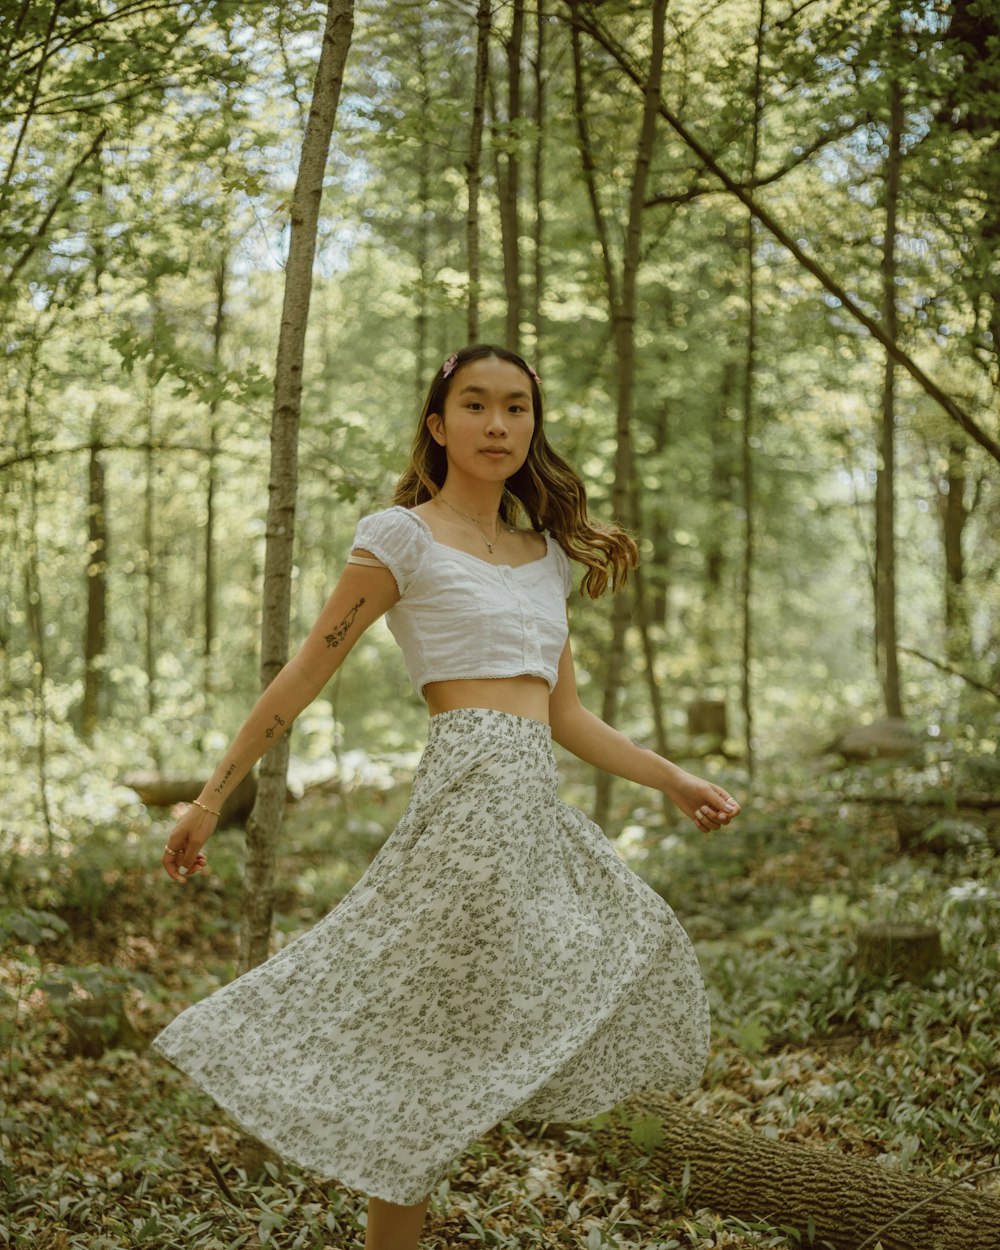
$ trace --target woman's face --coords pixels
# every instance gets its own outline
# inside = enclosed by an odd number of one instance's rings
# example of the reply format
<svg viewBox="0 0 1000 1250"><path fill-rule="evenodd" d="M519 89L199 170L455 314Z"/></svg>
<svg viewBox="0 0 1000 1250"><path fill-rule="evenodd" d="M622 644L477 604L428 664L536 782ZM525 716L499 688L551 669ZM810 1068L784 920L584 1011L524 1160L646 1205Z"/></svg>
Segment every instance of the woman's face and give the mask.
<svg viewBox="0 0 1000 1250"><path fill-rule="evenodd" d="M454 373L444 406L444 412L428 415L427 424L432 437L446 452L449 473L491 482L504 481L520 469L527 457L535 424L530 377L514 363L491 356L464 365Z"/></svg>

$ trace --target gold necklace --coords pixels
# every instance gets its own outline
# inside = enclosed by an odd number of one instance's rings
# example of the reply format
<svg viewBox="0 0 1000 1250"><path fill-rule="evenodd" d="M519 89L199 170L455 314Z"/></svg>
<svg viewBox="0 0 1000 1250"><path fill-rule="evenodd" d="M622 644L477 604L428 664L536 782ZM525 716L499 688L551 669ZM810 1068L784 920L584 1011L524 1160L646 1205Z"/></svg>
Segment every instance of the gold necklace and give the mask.
<svg viewBox="0 0 1000 1250"><path fill-rule="evenodd" d="M493 555L495 546L499 539L503 527L498 515L497 522L497 533L492 543L475 517L465 513L453 505L440 494L435 497L458 515L474 524L483 538L489 552Z"/></svg>

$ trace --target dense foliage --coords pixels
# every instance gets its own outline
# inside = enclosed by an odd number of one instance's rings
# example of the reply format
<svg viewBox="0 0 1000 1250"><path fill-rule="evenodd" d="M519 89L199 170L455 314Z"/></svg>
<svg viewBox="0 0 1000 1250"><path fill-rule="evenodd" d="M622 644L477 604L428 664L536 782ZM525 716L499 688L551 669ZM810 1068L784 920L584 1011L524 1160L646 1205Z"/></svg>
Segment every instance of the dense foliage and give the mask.
<svg viewBox="0 0 1000 1250"><path fill-rule="evenodd" d="M3 674L10 732L30 759L44 734L133 735L135 762L190 768L236 726L255 687L270 391L287 208L321 15L314 7L212 4L169 7L78 5L70 13L32 4L14 24L4 79L2 293L7 345L2 365ZM882 348L758 222L754 229L757 319L752 428L745 430L746 213L662 117L653 153L638 279L633 444L654 669L675 738L695 697L727 701L733 745L741 739L742 622L748 618L753 745L763 758L826 741L842 724L879 715L872 590ZM994 172L996 30L977 4L908 10L836 0L779 10L738 0L720 7L672 6L668 12L663 108L744 183L755 107L760 138L752 196L878 320L889 79L901 85L905 120L895 263L899 343L985 430L995 432ZM475 33L471 7L382 0L360 7L324 202L303 399L294 636L302 636L334 580L357 515L384 502L410 435L424 378L464 335L466 176ZM502 339L506 304L499 215L509 155L520 157L521 344L543 373L554 441L583 467L598 515L609 513L618 363L579 153L567 28L575 6L553 2L524 26L520 115L506 115L512 5L495 9L480 200L482 335ZM996 705L912 650L995 687L999 671L996 465L904 371L896 369L896 601L904 709L923 725L988 715ZM609 50L587 37L583 70L596 180L617 262L641 98ZM354 657L336 696L341 733L359 744L417 731L419 707L381 640ZM595 702L603 681L607 605L576 605L582 689ZM580 7L641 70L650 37L641 10L610 4ZM630 636L625 676L629 732L650 732L639 637ZM36 826L39 801L19 810L19 831ZM754 530L750 556L742 551L749 504Z"/></svg>
<svg viewBox="0 0 1000 1250"><path fill-rule="evenodd" d="M950 821L950 851L897 853L893 807L857 801L880 781L864 770L808 783L801 775L771 779L772 797L755 801L729 832L678 837L632 788L618 815L626 824L617 849L671 902L695 941L713 1002L713 1049L696 1107L771 1135L949 1179L996 1167L1000 1096L995 1054L1000 880L996 824ZM213 873L185 891L166 886L148 851L169 827L165 814L150 827L138 821L124 841L122 815L88 838L71 861L34 861L19 872L18 909L3 913L3 985L17 1000L18 1028L2 1036L8 1214L0 1232L18 1250L137 1247L361 1247L365 1196L268 1161L262 1180L245 1157L239 1136L191 1083L142 1049L143 1040L182 1007L231 978L236 965L241 839L235 830L218 834L211 850ZM502 1124L458 1158L432 1204L425 1245L621 1247L792 1247L809 1243L804 1230L695 1210L648 1168L624 1172L601 1154L594 1125ZM296 935L339 899L362 872L402 808L408 760L354 761L339 783L308 794L293 814L279 868L278 943ZM860 977L851 960L858 925L881 917L941 925L946 965L924 984ZM136 1032L98 1057L65 1057L73 1003L119 985ZM918 779L893 769L880 778L896 793ZM584 779L569 771L566 795L580 798ZM929 825L929 847L947 821Z"/></svg>

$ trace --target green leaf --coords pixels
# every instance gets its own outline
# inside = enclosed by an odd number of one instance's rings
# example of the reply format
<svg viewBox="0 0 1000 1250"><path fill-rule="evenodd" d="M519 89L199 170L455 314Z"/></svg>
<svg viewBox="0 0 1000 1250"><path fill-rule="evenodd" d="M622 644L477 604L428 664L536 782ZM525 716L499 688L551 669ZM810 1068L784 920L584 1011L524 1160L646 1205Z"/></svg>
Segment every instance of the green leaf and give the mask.
<svg viewBox="0 0 1000 1250"><path fill-rule="evenodd" d="M630 1130L630 1138L634 1145L644 1153L650 1154L662 1144L664 1137L662 1122L658 1117L651 1115L641 1118L633 1123Z"/></svg>

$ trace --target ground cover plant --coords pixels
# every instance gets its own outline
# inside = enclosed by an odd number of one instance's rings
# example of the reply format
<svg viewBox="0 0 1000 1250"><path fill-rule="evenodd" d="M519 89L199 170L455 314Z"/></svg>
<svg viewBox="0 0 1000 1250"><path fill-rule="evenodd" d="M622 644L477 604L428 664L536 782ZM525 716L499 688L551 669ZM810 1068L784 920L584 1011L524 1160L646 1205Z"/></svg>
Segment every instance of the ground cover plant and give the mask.
<svg viewBox="0 0 1000 1250"><path fill-rule="evenodd" d="M1000 866L989 825L943 819L924 842L938 844L942 825L953 834L951 849L900 854L892 805L871 803L872 774L772 778L732 829L709 837L682 831L631 788L618 796L618 851L674 906L697 946L712 998L714 1043L701 1089L684 1100L701 1111L767 1135L944 1179L968 1178L997 1193L1000 1156L999 998ZM126 807L72 846L7 862L2 920L4 1012L2 1044L2 1243L27 1250L278 1247L359 1249L364 1237L365 1196L255 1152L205 1095L145 1048L145 1041L184 1005L230 979L236 972L242 838L239 829L221 830L211 845L212 875L182 890L165 885L156 854L170 817ZM599 1120L571 1125L501 1124L464 1152L433 1197L423 1245L434 1250L457 1246L631 1248L800 1246L810 1244L810 1230L696 1209L639 1159L625 1168L607 1154ZM358 877L399 815L408 789L403 778L393 787L317 786L290 808L279 871L276 943L285 942L334 905ZM860 977L852 961L856 929L868 919L934 922L942 931L946 964L922 983ZM874 785L928 787L928 777L891 769ZM584 799L584 777L569 771L567 797Z"/></svg>

